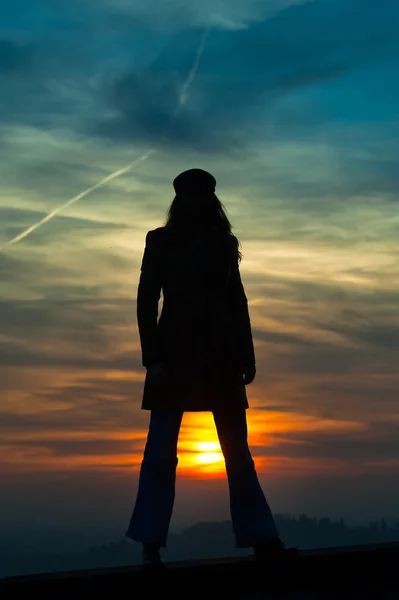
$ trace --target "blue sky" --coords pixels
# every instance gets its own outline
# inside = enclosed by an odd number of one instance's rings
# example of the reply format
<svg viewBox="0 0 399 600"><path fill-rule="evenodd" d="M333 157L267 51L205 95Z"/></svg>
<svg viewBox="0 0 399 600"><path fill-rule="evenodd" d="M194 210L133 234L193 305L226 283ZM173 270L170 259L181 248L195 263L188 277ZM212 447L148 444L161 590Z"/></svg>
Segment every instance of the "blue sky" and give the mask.
<svg viewBox="0 0 399 600"><path fill-rule="evenodd" d="M393 0L330 0L296 1L206 0L196 6L190 1L61 0L16 0L3 9L0 30L0 273L3 288L0 300L1 454L4 491L10 499L17 492L30 494L39 480L45 485L60 474L68 479L71 502L77 502L82 472L102 483L93 483L93 497L118 473L118 481L135 483L149 414L139 411L143 379L135 313L135 296L146 231L162 224L173 195L172 180L180 171L196 166L212 171L217 180L217 192L227 209L244 254L241 270L250 306L258 364L258 377L249 389L251 441L263 482L269 482L273 510L332 512L333 505L313 483L316 473L326 490L337 490L340 514L372 516L393 515L399 502L398 383L399 321L398 215L399 101L399 5ZM72 197L153 149L147 160L63 210L16 244L6 244ZM212 441L208 416L185 421L181 448L194 443L195 431ZM32 517L43 501L38 494L32 506L8 504L7 523L14 525ZM175 518L198 519L207 493L199 491L191 512L179 504ZM221 503L220 515L229 509L215 479L207 482ZM182 499L187 499L199 483L186 479ZM115 515L124 513L116 497L111 502ZM89 509L81 505L82 519Z"/></svg>

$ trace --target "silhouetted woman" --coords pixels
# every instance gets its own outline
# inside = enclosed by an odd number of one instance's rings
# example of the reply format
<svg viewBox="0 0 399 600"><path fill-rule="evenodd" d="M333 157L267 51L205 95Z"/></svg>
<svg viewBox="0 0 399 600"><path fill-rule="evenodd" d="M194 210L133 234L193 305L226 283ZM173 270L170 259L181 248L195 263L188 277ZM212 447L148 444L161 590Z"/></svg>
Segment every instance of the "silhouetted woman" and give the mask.
<svg viewBox="0 0 399 600"><path fill-rule="evenodd" d="M236 547L253 547L255 556L261 558L284 550L273 517L259 483L247 441L246 410L248 406L245 386L252 382L256 374L255 358L247 300L240 277L239 264L241 258L238 239L231 233L231 226L221 203L215 194L216 181L212 175L200 169L191 169L180 174L173 182L176 195L169 209L166 225L148 232L141 270L137 301L137 313L142 352L142 363L147 369L141 409L151 410L149 430L141 468L137 498L127 533L127 537L143 543L143 564L162 566L159 549L165 547L174 502L178 435L184 411L212 411L226 465L230 497L230 508ZM161 289L163 293L163 308L158 322L158 305Z"/></svg>

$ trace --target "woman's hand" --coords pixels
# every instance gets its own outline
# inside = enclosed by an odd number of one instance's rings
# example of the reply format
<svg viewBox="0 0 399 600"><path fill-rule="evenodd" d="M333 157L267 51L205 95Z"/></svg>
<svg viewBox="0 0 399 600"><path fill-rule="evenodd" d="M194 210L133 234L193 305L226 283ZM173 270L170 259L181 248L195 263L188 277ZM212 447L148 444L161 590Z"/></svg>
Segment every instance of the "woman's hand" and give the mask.
<svg viewBox="0 0 399 600"><path fill-rule="evenodd" d="M243 365L240 369L239 374L240 372L240 378L242 382L242 384L246 386L253 382L254 379L256 374L256 368L255 364L251 364L253 365Z"/></svg>
<svg viewBox="0 0 399 600"><path fill-rule="evenodd" d="M160 387L166 384L168 379L168 370L164 362L159 361L152 364L147 367L147 379L153 386Z"/></svg>

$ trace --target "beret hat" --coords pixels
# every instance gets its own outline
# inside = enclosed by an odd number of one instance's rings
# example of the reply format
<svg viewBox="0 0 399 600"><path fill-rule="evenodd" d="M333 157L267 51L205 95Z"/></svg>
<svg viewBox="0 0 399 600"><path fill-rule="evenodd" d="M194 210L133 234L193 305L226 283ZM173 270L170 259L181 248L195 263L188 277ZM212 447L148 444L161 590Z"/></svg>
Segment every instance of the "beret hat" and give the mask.
<svg viewBox="0 0 399 600"><path fill-rule="evenodd" d="M189 191L215 191L216 181L214 177L208 172L202 169L194 168L185 171L181 173L174 179L173 184L176 194L186 190Z"/></svg>

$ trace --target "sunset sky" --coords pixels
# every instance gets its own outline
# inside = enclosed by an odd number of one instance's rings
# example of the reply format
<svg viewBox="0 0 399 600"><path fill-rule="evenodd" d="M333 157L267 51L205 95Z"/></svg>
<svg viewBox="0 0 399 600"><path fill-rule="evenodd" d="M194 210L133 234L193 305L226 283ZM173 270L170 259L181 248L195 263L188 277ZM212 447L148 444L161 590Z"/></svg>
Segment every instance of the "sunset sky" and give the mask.
<svg viewBox="0 0 399 600"><path fill-rule="evenodd" d="M124 535L133 502L150 413L139 410L144 379L136 319L136 292L146 231L162 225L173 195L172 180L179 172L196 166L210 171L217 180L217 190L243 246L241 272L250 307L258 369L256 381L248 387L250 443L262 483L274 511L364 518L399 517L399 316L398 169L399 147L399 3L395 0L202 0L199 4L188 0L36 0L15 0L3 8L0 27L0 383L0 493L4 500L0 522L9 542L51 528L60 532L86 526L99 530L99 520L116 536ZM184 416L179 445L178 496L173 523L193 523L201 518L228 518L228 501L223 462L210 412ZM76 201L77 195L135 161L136 165Z"/></svg>

